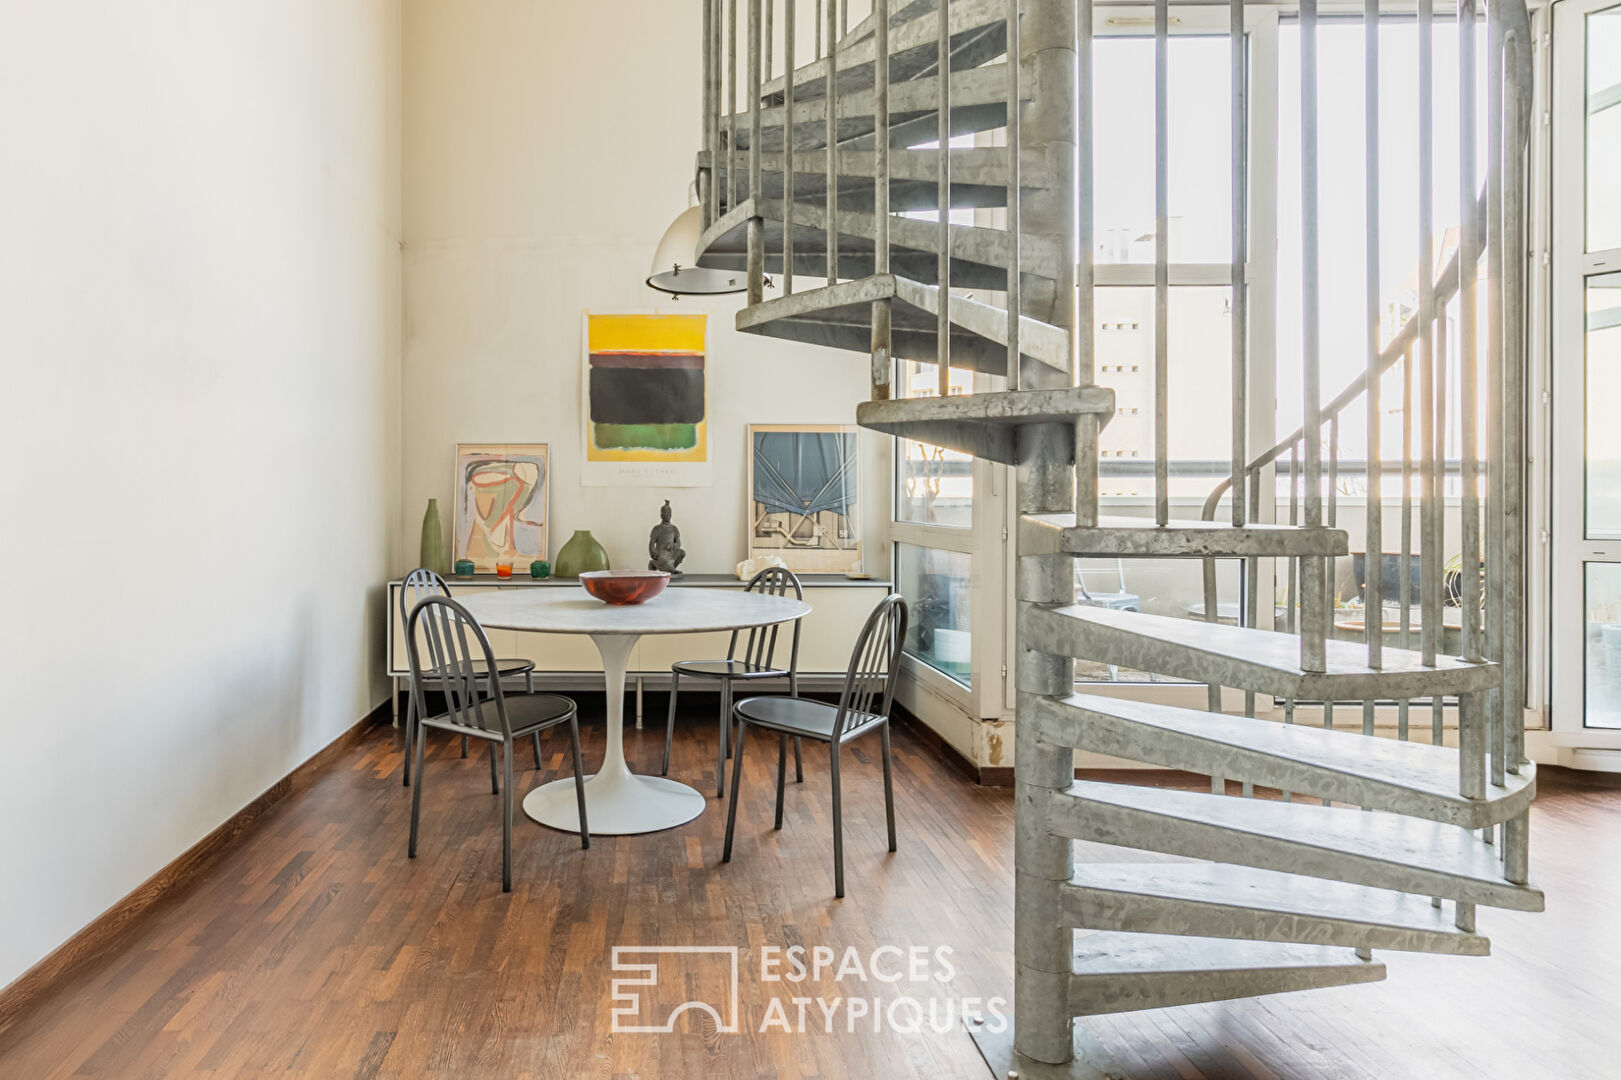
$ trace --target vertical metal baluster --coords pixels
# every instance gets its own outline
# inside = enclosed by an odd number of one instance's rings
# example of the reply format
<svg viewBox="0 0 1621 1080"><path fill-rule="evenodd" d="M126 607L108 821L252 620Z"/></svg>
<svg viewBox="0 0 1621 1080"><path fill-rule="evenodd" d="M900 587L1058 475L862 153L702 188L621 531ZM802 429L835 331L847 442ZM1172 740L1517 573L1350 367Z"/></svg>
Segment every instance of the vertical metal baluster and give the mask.
<svg viewBox="0 0 1621 1080"><path fill-rule="evenodd" d="M749 0L747 19L747 56L750 105L750 142L748 160L748 195L753 208L747 224L747 298L749 304L761 303L764 297L764 220L761 214L763 199L761 188L762 169L760 160L762 129L761 91L762 87L762 0Z"/></svg>
<svg viewBox="0 0 1621 1080"><path fill-rule="evenodd" d="M774 12L776 5L776 0L767 0L764 12L763 45L763 56L764 78L769 81L773 76Z"/></svg>
<svg viewBox="0 0 1621 1080"><path fill-rule="evenodd" d="M1021 385L1020 319L1022 314L1022 285L1021 280L1022 252L1020 216L1021 178L1020 145L1020 0L1007 0L1006 24L1008 84L1006 128L1007 156L1007 205L1005 217L1008 252L1007 289L1007 390L1019 390Z"/></svg>
<svg viewBox="0 0 1621 1080"><path fill-rule="evenodd" d="M785 297L793 292L795 221L795 84L796 0L785 0L784 19L784 68L785 74L784 97L783 198L783 250L782 293Z"/></svg>
<svg viewBox="0 0 1621 1080"><path fill-rule="evenodd" d="M1329 419L1329 440L1326 523L1329 528L1337 528L1337 495L1339 448L1339 412L1334 412ZM1325 602L1323 608L1323 631L1325 642L1333 638L1337 605L1336 558L1328 557L1321 560L1324 566L1323 583ZM1327 730L1334 730L1336 701L1332 689L1325 695L1322 706L1322 725ZM1322 805L1330 805L1331 799L1322 798Z"/></svg>
<svg viewBox="0 0 1621 1080"><path fill-rule="evenodd" d="M706 229L713 223L715 216L715 182L718 174L717 143L713 117L717 102L713 88L716 66L714 42L715 0L703 0L703 70L702 103L703 144L709 167L699 174L699 193L702 227Z"/></svg>
<svg viewBox="0 0 1621 1080"><path fill-rule="evenodd" d="M1076 69L1078 110L1073 127L1074 159L1077 163L1075 207L1068 216L1076 237L1074 290L1077 300L1073 320L1069 325L1073 343L1069 353L1068 385L1090 386L1095 382L1095 345L1094 156L1093 135L1094 113L1093 0L1078 0L1076 7L1077 64ZM1097 438L1098 420L1091 414L1076 419L1074 441L1077 451L1075 474L1077 525L1096 523L1098 512ZM1061 308L1060 317L1070 314Z"/></svg>
<svg viewBox="0 0 1621 1080"><path fill-rule="evenodd" d="M951 189L950 138L950 0L938 0L937 82L938 140L937 208L938 218L937 245L938 302L936 323L937 335L938 392L941 398L948 397L950 376L950 323L949 312L951 244L950 221Z"/></svg>
<svg viewBox="0 0 1621 1080"><path fill-rule="evenodd" d="M833 0L827 0L825 33L828 41L827 56L827 73L825 101L826 179L825 205L826 221L826 276L829 286L838 280L838 243L837 152L838 50L836 40L836 7Z"/></svg>
<svg viewBox="0 0 1621 1080"><path fill-rule="evenodd" d="M1244 474L1247 458L1247 290L1245 276L1247 258L1247 78L1244 0L1230 0L1230 144L1231 252L1230 287L1232 291L1231 358L1231 387L1233 398L1231 420L1231 466L1232 522L1236 528L1246 524Z"/></svg>
<svg viewBox="0 0 1621 1080"><path fill-rule="evenodd" d="M1417 340L1419 361L1421 482L1420 487L1420 577L1421 587L1420 650L1423 665L1435 665L1438 648L1444 638L1437 585L1441 571L1441 525L1442 495L1437 486L1437 422L1435 369L1444 367L1444 351L1438 363L1433 339L1437 318L1434 288L1433 219L1433 79L1432 0L1418 0L1419 191L1418 224L1419 235ZM1435 725L1439 725L1439 713L1432 704Z"/></svg>
<svg viewBox="0 0 1621 1080"><path fill-rule="evenodd" d="M727 160L724 211L729 211L735 207L737 199L735 152L737 137L737 80L738 76L736 0L728 0L728 43L726 104L729 117L729 132L727 142Z"/></svg>
<svg viewBox="0 0 1621 1080"><path fill-rule="evenodd" d="M1434 326L1436 363L1434 372L1435 384L1433 393L1436 413L1434 423L1435 445L1432 457L1433 475L1427 480L1427 488L1435 492L1434 498L1437 505L1431 524L1435 532L1434 543L1436 572L1431 580L1424 585L1438 615L1433 645L1439 651L1445 653L1444 591L1445 513L1445 491L1447 484L1447 360L1449 353L1445 304L1440 305ZM1431 696L1432 744L1444 744L1444 713L1446 700L1444 695L1436 694Z"/></svg>
<svg viewBox="0 0 1621 1080"><path fill-rule="evenodd" d="M1367 396L1364 611L1369 668L1382 668L1383 626L1383 573L1381 360L1379 136L1379 0L1364 0L1365 93L1365 221L1366 243ZM1369 697L1363 704L1363 735L1374 735L1376 701Z"/></svg>
<svg viewBox="0 0 1621 1080"><path fill-rule="evenodd" d="M1481 617L1478 402L1477 291L1480 230L1476 211L1477 197L1475 147L1476 0L1459 0L1457 7L1459 43L1459 180L1460 234L1458 258L1459 310L1458 340L1460 405L1459 412L1461 492L1460 605L1462 651L1466 660L1482 659ZM1487 694L1477 692L1459 695L1458 721L1461 794L1480 798L1484 793L1485 754L1489 746Z"/></svg>
<svg viewBox="0 0 1621 1080"><path fill-rule="evenodd" d="M1487 165L1486 169L1487 211L1485 236L1487 305L1485 364L1485 452L1487 487L1484 511L1485 587L1483 592L1484 614L1484 656L1499 664L1500 679L1507 671L1504 650L1504 459L1503 258L1503 38L1502 5L1494 2L1487 7L1486 93ZM1508 764L1505 752L1506 697L1502 683L1488 694L1488 740L1492 784L1503 785Z"/></svg>
<svg viewBox="0 0 1621 1080"><path fill-rule="evenodd" d="M1526 632L1524 528L1526 379L1524 321L1527 309L1525 290L1525 239L1526 199L1523 155L1527 149L1531 91L1530 26L1523 9L1505 8L1503 13L1519 21L1505 34L1503 63L1510 68L1504 79L1505 140L1503 158L1494 165L1506 174L1503 206L1504 414L1504 488L1503 492L1505 585L1504 590L1504 688L1508 770L1517 773L1524 756L1525 723ZM1506 824L1507 863L1525 862L1524 818Z"/></svg>
<svg viewBox="0 0 1621 1080"><path fill-rule="evenodd" d="M873 15L874 27L874 241L874 275L890 273L890 212L889 189L890 176L889 123L890 62L889 53L889 0L875 0ZM892 299L874 300L872 310L871 359L872 398L880 401L889 397L892 367Z"/></svg>
<svg viewBox="0 0 1621 1080"><path fill-rule="evenodd" d="M1286 630L1291 635L1301 632L1298 621L1300 567L1298 558L1290 558L1287 563ZM1289 525L1294 526L1299 524L1299 498L1300 462L1296 443L1289 448Z"/></svg>
<svg viewBox="0 0 1621 1080"><path fill-rule="evenodd" d="M849 31L849 21L848 0L840 0L840 31L841 35L847 35Z"/></svg>
<svg viewBox="0 0 1621 1080"><path fill-rule="evenodd" d="M823 20L822 9L823 0L815 0L813 19L814 32L813 47L813 59L819 59L823 56L822 47ZM831 84L828 84L829 90L831 90ZM830 4L832 0L827 0Z"/></svg>
<svg viewBox="0 0 1621 1080"><path fill-rule="evenodd" d="M1321 380L1320 375L1320 270L1319 266L1317 0L1302 0L1300 7L1301 122L1301 192L1303 232L1302 291L1303 422L1305 481L1305 524L1314 527L1323 525ZM1301 667L1309 671L1326 671L1325 619L1333 617L1323 588L1327 572L1324 557L1316 556L1302 560L1302 610Z"/></svg>
<svg viewBox="0 0 1621 1080"><path fill-rule="evenodd" d="M1163 526L1169 522L1168 378L1169 289L1168 284L1168 0L1155 0L1154 13L1155 47L1155 242L1154 299L1155 336L1154 373L1154 450L1156 523Z"/></svg>
<svg viewBox="0 0 1621 1080"><path fill-rule="evenodd" d="M1411 649L1411 588L1413 437L1412 412L1413 346L1409 345L1401 359L1402 382L1402 414L1401 533L1399 567L1400 588L1398 601L1402 648ZM1402 698L1399 704L1399 734L1402 742L1408 739L1410 719L1410 698Z"/></svg>

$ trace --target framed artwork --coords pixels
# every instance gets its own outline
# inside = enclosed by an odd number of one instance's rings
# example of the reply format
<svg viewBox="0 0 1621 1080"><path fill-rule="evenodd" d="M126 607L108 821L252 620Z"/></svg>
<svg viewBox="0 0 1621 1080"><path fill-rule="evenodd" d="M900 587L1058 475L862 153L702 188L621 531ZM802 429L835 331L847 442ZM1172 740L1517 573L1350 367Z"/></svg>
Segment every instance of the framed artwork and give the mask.
<svg viewBox="0 0 1621 1080"><path fill-rule="evenodd" d="M478 573L494 573L498 559L526 568L531 561L546 558L548 524L549 444L457 444L456 459L453 560L472 560Z"/></svg>
<svg viewBox="0 0 1621 1080"><path fill-rule="evenodd" d="M584 444L582 482L588 485L623 484L671 486L706 486L712 481L709 457L709 375L706 350L706 314L603 314L586 312L584 329L583 430Z"/></svg>
<svg viewBox="0 0 1621 1080"><path fill-rule="evenodd" d="M858 486L858 427L837 425L753 425L749 426L747 538L748 557L779 555L791 571L812 573L859 571L861 562Z"/></svg>

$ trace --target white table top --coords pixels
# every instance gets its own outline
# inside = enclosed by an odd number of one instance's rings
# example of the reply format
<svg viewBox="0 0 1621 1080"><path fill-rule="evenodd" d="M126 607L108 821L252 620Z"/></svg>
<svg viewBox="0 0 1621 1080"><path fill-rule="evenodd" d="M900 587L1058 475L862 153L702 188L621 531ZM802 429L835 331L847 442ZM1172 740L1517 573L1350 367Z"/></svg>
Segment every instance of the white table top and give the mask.
<svg viewBox="0 0 1621 1080"><path fill-rule="evenodd" d="M590 634L594 635L684 633L732 630L798 620L811 612L810 606L799 599L725 590L669 588L651 600L637 605L609 605L592 597L581 589L508 590L466 597L460 601L482 625L492 628L538 632Z"/></svg>

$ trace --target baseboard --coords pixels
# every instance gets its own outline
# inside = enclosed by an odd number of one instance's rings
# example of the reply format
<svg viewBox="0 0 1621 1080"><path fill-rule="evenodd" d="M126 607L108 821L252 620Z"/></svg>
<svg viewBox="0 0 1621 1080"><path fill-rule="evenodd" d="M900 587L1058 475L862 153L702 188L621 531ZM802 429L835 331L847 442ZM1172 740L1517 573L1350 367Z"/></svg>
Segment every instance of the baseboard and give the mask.
<svg viewBox="0 0 1621 1080"><path fill-rule="evenodd" d="M972 761L925 722L897 701L892 706L892 721L899 726L904 726L920 741L944 761L968 779L979 785L997 787L1011 786L1013 782L1013 769L1009 767L980 766Z"/></svg>
<svg viewBox="0 0 1621 1080"><path fill-rule="evenodd" d="M352 726L111 907L0 991L0 1031L7 1027L35 1000L54 985L105 953L138 917L196 876L211 859L241 837L275 805L308 786L324 767L360 742L372 725L389 722L390 702L385 700Z"/></svg>

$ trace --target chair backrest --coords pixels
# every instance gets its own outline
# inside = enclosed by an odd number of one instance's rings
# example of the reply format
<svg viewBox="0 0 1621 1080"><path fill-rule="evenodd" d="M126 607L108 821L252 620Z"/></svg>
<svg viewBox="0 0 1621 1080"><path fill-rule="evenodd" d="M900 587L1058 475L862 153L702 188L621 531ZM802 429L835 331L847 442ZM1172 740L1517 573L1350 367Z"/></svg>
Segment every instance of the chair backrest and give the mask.
<svg viewBox="0 0 1621 1080"><path fill-rule="evenodd" d="M408 574L403 581L399 596L400 615L403 623L409 619L410 611L423 600L430 596L451 596L450 589L442 577L433 570L419 567Z"/></svg>
<svg viewBox="0 0 1621 1080"><path fill-rule="evenodd" d="M496 671L496 660L490 642L476 619L458 602L446 595L429 595L416 604L408 616L406 626L406 647L413 694L418 701L425 701L429 685L445 694L446 719L459 726L499 732L507 739L512 736L499 678L481 679L476 663L482 661L486 672ZM489 699L499 727L491 726L481 690L485 683L489 688ZM429 654L424 659L418 633Z"/></svg>
<svg viewBox="0 0 1621 1080"><path fill-rule="evenodd" d="M746 631L733 631L726 658L740 660L761 667L772 667L781 623L765 627L755 627ZM802 584L795 574L783 567L768 567L755 575L746 586L745 591L777 596L793 595L795 599L804 600ZM801 620L793 620L789 662L786 668L789 674L790 694L797 695L797 656L799 645ZM736 655L741 636L743 640L743 656Z"/></svg>
<svg viewBox="0 0 1621 1080"><path fill-rule="evenodd" d="M868 722L864 716L889 717L901 650L906 636L909 613L905 599L900 594L892 594L883 600L870 615L858 636L842 689L833 729L833 738L837 741L848 727Z"/></svg>

